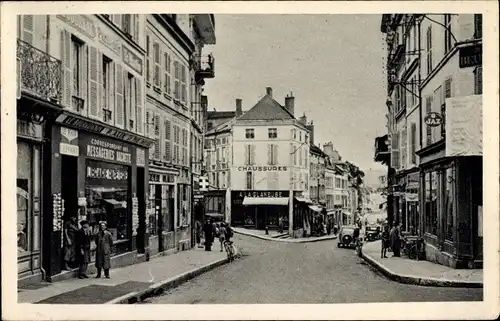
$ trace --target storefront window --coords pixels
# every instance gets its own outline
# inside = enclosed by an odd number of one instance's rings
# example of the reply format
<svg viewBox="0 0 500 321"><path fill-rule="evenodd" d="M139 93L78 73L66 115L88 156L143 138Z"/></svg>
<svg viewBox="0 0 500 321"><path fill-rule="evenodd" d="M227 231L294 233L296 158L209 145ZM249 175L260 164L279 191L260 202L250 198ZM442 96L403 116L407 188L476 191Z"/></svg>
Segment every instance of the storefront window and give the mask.
<svg viewBox="0 0 500 321"><path fill-rule="evenodd" d="M438 211L438 174L435 170L431 174L431 205L432 203L431 210L431 232L433 235L437 235L437 229L438 221L437 223Z"/></svg>
<svg viewBox="0 0 500 321"><path fill-rule="evenodd" d="M452 167L445 169L444 174L445 197L444 204L444 211L446 223L445 224L445 239L450 241L454 240L453 236L454 222L454 178L454 171Z"/></svg>
<svg viewBox="0 0 500 321"><path fill-rule="evenodd" d="M149 185L149 194L147 206L148 220L148 224L149 234L155 236L153 235L157 235L158 231L157 221L158 221L155 209L155 185L150 184L152 185Z"/></svg>
<svg viewBox="0 0 500 321"><path fill-rule="evenodd" d="M31 218L30 211L31 210L30 206L32 199L31 193L32 185L32 178L31 174L32 166L32 151L30 145L24 142L18 142L17 146L17 240L18 254L22 255L26 253L30 250L29 245L30 235L29 230L31 224L30 219Z"/></svg>
<svg viewBox="0 0 500 321"><path fill-rule="evenodd" d="M99 162L88 160L86 172L86 191L88 220L92 225L97 224L102 221L107 222L107 226L115 241L124 241L129 239L128 228L128 197L129 191L128 187L129 177L129 168L125 166Z"/></svg>
<svg viewBox="0 0 500 321"><path fill-rule="evenodd" d="M425 173L424 176L424 184L425 206L425 210L424 214L425 219L424 224L425 224L424 229L425 233L431 233L431 203L432 205L431 198L431 173Z"/></svg>

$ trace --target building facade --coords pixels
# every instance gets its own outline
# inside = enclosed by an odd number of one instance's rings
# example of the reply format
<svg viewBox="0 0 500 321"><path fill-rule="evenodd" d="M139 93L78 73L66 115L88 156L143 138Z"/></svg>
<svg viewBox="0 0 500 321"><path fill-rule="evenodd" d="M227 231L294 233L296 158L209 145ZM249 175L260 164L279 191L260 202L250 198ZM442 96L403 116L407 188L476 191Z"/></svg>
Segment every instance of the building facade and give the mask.
<svg viewBox="0 0 500 321"><path fill-rule="evenodd" d="M391 158L383 160L389 164L389 205L393 213L393 219L411 233L417 233L425 240L426 259L453 267L482 267L482 112L482 15L467 14L403 15L383 15L382 30L387 36L388 50L388 121ZM470 138L465 142L457 138L465 134Z"/></svg>
<svg viewBox="0 0 500 321"><path fill-rule="evenodd" d="M215 29L212 15L168 14L151 14L146 16L145 37L146 61L146 135L155 140L150 150L149 170L148 202L147 206L148 226L151 254L173 249L186 249L191 247L193 242L192 227L192 220L194 196L202 166L202 152L206 99L201 94L205 79L214 77L213 56L209 64L202 52L204 44L215 44Z"/></svg>

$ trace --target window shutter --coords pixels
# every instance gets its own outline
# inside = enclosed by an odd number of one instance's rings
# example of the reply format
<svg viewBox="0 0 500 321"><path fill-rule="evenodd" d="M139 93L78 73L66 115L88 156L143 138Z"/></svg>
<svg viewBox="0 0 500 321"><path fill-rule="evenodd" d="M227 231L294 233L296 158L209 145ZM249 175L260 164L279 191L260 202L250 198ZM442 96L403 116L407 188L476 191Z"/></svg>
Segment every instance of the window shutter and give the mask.
<svg viewBox="0 0 500 321"><path fill-rule="evenodd" d="M88 93L88 60L89 50L87 45L83 45L81 49L81 57L80 76L80 96L84 101L82 110L79 112L83 115L88 117L88 99L87 101ZM71 78L73 82L73 77L71 77Z"/></svg>
<svg viewBox="0 0 500 321"><path fill-rule="evenodd" d="M181 65L181 74L182 90L181 94L182 102L186 102L187 101L187 97L186 78L186 67L185 65Z"/></svg>
<svg viewBox="0 0 500 321"><path fill-rule="evenodd" d="M24 15L22 16L23 24L23 33L22 38L23 40L31 45L34 45L34 16L32 15Z"/></svg>
<svg viewBox="0 0 500 321"><path fill-rule="evenodd" d="M140 23L139 16L138 14L134 14L133 16L134 24L133 39L134 37L135 42L139 44L140 43L139 39Z"/></svg>
<svg viewBox="0 0 500 321"><path fill-rule="evenodd" d="M111 124L115 124L116 115L115 100L115 82L114 78L115 72L114 73L115 67L115 63L109 63L108 66L109 70L108 71L108 78L109 76L108 83L108 92L110 96L108 98L107 96L108 103L108 107L111 112Z"/></svg>
<svg viewBox="0 0 500 321"><path fill-rule="evenodd" d="M144 124L143 118L144 112L144 107L142 80L138 78L135 79L136 101L136 123L137 133L142 135L144 132L143 128Z"/></svg>
<svg viewBox="0 0 500 321"><path fill-rule="evenodd" d="M441 137L445 139L446 133L446 98L451 98L452 96L452 78L447 78L449 79L446 79L443 85L444 89L443 92L443 96L441 104L441 114L443 118L443 122L441 126Z"/></svg>
<svg viewBox="0 0 500 321"><path fill-rule="evenodd" d="M62 105L68 108L72 108L72 96L73 80L71 64L71 38L69 32L65 30L61 30L61 53L62 61L63 77L63 81L61 81L62 89ZM26 16L23 17L26 18Z"/></svg>
<svg viewBox="0 0 500 321"><path fill-rule="evenodd" d="M482 66L478 67L477 67L474 72L474 94L477 95L481 95L482 93L482 86L483 88L482 79Z"/></svg>
<svg viewBox="0 0 500 321"><path fill-rule="evenodd" d="M250 155L251 157L250 162L251 160L251 165L255 165L255 145L250 145L250 149L251 153Z"/></svg>
<svg viewBox="0 0 500 321"><path fill-rule="evenodd" d="M146 81L149 82L151 81L151 51L150 38L149 34L147 35L146 36Z"/></svg>
<svg viewBox="0 0 500 321"><path fill-rule="evenodd" d="M411 164L415 164L416 166L416 125L415 123L411 123L411 128L410 126L411 134Z"/></svg>
<svg viewBox="0 0 500 321"><path fill-rule="evenodd" d="M396 169L399 169L400 165L399 164L399 155L400 157L399 150L399 133L397 132L392 134L391 145L391 158L392 156L391 162L391 166Z"/></svg>
<svg viewBox="0 0 500 321"><path fill-rule="evenodd" d="M272 144L269 144L267 145L268 149L268 159L267 164L269 165L273 165L272 152Z"/></svg>
<svg viewBox="0 0 500 321"><path fill-rule="evenodd" d="M154 118L154 130L155 140L154 144L155 146L154 155L154 159L156 160L160 160L160 117L159 115L155 115Z"/></svg>
<svg viewBox="0 0 500 321"><path fill-rule="evenodd" d="M169 75L168 71L169 67L168 68L169 60L169 56L167 52L165 52L163 61L164 63L164 89L165 93L170 94L169 87Z"/></svg>
<svg viewBox="0 0 500 321"><path fill-rule="evenodd" d="M113 19L113 23L119 27L121 30L122 24L122 15L118 14L114 14L113 16L112 14Z"/></svg>
<svg viewBox="0 0 500 321"><path fill-rule="evenodd" d="M164 161L169 162L171 162L171 123L169 120L165 120L165 147Z"/></svg>
<svg viewBox="0 0 500 321"><path fill-rule="evenodd" d="M275 144L273 148L273 164L276 165L278 164L278 155L279 145Z"/></svg>
<svg viewBox="0 0 500 321"><path fill-rule="evenodd" d="M432 129L431 127L426 125L426 145L430 145L432 142ZM427 97L426 98L426 117L431 111L432 113L432 98L433 97L429 96Z"/></svg>
<svg viewBox="0 0 500 321"><path fill-rule="evenodd" d="M99 118L99 57L98 51L95 47L89 46L89 79L88 77L89 84L88 89L89 87L89 117L94 118Z"/></svg>
<svg viewBox="0 0 500 321"><path fill-rule="evenodd" d="M174 99L179 100L180 98L180 92L179 73L179 65L178 61L174 61L174 74L175 78L174 89Z"/></svg>
<svg viewBox="0 0 500 321"><path fill-rule="evenodd" d="M154 69L154 82L153 80L154 86L159 87L160 85L160 80L159 82L160 74L160 51L159 44L156 42L154 42L153 49Z"/></svg>
<svg viewBox="0 0 500 321"><path fill-rule="evenodd" d="M114 71L115 73L115 89L114 87L115 93L115 111L116 115L115 120L115 125L120 128L124 128L124 85L123 72L123 68L120 63L115 63Z"/></svg>
<svg viewBox="0 0 500 321"><path fill-rule="evenodd" d="M250 146L251 145L247 144L245 146L245 165L250 165L251 160L250 155Z"/></svg>

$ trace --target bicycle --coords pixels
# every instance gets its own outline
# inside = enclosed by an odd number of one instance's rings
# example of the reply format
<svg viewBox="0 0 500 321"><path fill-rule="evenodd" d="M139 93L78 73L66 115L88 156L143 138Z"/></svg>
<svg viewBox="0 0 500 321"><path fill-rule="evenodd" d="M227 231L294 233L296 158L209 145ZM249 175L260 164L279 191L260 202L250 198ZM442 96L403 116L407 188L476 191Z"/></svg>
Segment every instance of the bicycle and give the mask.
<svg viewBox="0 0 500 321"><path fill-rule="evenodd" d="M406 241L403 248L403 254L407 256L411 259L414 260L419 260L419 256L423 254L421 254L423 247L420 241L421 240L414 240L410 241Z"/></svg>
<svg viewBox="0 0 500 321"><path fill-rule="evenodd" d="M232 241L224 241L224 247L226 251L229 262L231 262L234 260L235 256L235 251L234 246Z"/></svg>

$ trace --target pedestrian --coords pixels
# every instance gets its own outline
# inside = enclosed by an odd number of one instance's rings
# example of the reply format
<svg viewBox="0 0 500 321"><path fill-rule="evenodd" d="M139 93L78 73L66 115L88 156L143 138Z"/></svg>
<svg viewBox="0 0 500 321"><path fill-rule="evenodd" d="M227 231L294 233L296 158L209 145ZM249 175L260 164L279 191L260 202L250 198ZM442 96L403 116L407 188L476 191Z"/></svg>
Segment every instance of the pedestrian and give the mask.
<svg viewBox="0 0 500 321"><path fill-rule="evenodd" d="M219 230L219 234L218 236L220 244L220 252L223 252L223 244L226 238L225 236L226 236L225 224L223 223L221 223Z"/></svg>
<svg viewBox="0 0 500 321"><path fill-rule="evenodd" d="M96 278L101 278L101 272L104 268L104 273L106 278L110 278L109 272L110 268L110 262L111 250L113 243L112 235L107 229L107 222L101 221L99 227L99 231L96 236L96 260L95 265L97 269L97 274Z"/></svg>
<svg viewBox="0 0 500 321"><path fill-rule="evenodd" d="M284 216L280 215L278 221L279 224L279 228L278 233L282 234L284 230L284 226L283 217Z"/></svg>
<svg viewBox="0 0 500 321"><path fill-rule="evenodd" d="M395 221L394 223L393 221L393 228L391 229L389 237L390 237L391 248L393 253L393 257L400 257L400 248L401 244L399 228Z"/></svg>
<svg viewBox="0 0 500 321"><path fill-rule="evenodd" d="M64 270L71 270L74 266L73 267L76 257L75 245L76 237L77 232L78 234L77 217L72 215L64 224L64 237L63 241L64 247Z"/></svg>
<svg viewBox="0 0 500 321"><path fill-rule="evenodd" d="M202 226L201 222L198 220L197 219L195 223L196 231L196 242L198 247L200 247L201 240Z"/></svg>
<svg viewBox="0 0 500 321"><path fill-rule="evenodd" d="M384 225L384 230L381 235L381 258L387 258L387 249L388 249L390 245L390 241L389 239L390 235L389 231L389 227L388 225Z"/></svg>
<svg viewBox="0 0 500 321"><path fill-rule="evenodd" d="M84 278L88 278L87 271L88 264L90 261L91 254L90 256L91 238L92 234L91 233L89 222L85 220L80 222L81 227L77 234L76 243L76 247L77 259L79 266L78 274L78 278L82 279Z"/></svg>
<svg viewBox="0 0 500 321"><path fill-rule="evenodd" d="M205 224L204 225L205 246L205 251L211 251L212 240L213 236L213 230L214 230L210 220L206 220Z"/></svg>

